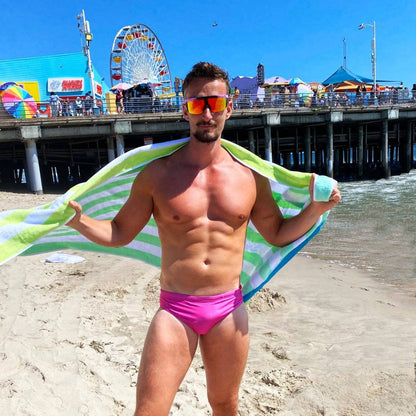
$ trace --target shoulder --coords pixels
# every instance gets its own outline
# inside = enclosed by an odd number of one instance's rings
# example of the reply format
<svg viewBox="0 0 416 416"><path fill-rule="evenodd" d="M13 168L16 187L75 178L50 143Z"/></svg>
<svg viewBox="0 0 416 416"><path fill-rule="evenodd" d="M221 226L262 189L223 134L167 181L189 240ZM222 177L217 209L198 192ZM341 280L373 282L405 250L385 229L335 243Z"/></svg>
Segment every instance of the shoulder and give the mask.
<svg viewBox="0 0 416 416"><path fill-rule="evenodd" d="M131 194L153 193L155 181L156 181L156 177L158 170L154 162L151 162L142 169L136 176L132 185Z"/></svg>
<svg viewBox="0 0 416 416"><path fill-rule="evenodd" d="M166 171L167 173L169 168L168 163L169 165L168 157L164 157L155 160L147 164L143 169L138 176L143 180L150 183L155 181L162 176L166 175Z"/></svg>
<svg viewBox="0 0 416 416"><path fill-rule="evenodd" d="M133 184L132 191L138 192L140 194L146 194L154 196L162 188L168 184L179 170L178 168L173 167L169 160L170 156L154 160L145 166L136 177Z"/></svg>
<svg viewBox="0 0 416 416"><path fill-rule="evenodd" d="M266 194L268 194L271 192L271 188L269 179L255 171L251 170L255 182L257 194L259 196Z"/></svg>

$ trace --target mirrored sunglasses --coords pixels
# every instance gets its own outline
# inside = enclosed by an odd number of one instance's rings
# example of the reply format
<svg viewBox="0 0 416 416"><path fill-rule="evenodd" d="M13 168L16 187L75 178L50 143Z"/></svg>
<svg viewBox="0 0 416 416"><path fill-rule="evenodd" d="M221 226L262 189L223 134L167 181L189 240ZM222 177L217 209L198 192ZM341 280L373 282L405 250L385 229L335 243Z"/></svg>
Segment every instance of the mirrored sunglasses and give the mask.
<svg viewBox="0 0 416 416"><path fill-rule="evenodd" d="M228 103L229 95L216 95L218 96L213 96L199 97L191 98L184 101L190 114L202 114L207 106L213 113L224 111Z"/></svg>

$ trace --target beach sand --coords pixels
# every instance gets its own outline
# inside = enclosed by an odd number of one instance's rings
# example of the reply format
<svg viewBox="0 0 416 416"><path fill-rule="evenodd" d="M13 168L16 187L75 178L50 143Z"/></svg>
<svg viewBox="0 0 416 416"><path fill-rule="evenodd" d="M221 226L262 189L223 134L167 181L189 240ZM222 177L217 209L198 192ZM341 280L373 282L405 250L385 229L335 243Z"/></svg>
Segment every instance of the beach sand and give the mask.
<svg viewBox="0 0 416 416"><path fill-rule="evenodd" d="M403 416L416 414L415 380L416 310L416 293L382 283L369 274L298 255L258 294L249 303L251 343L246 370L241 387L240 415L331 416ZM32 416L81 415L96 416L132 415L134 410L136 377L144 339L149 323L158 306L158 269L134 260L107 255L75 251L64 251L86 258L77 264L43 262L50 254L17 257L0 267L0 414L7 416L28 415ZM211 414L206 396L204 368L198 351L195 359L174 400L171 415L195 416ZM0 192L0 210L36 206L53 199L53 195L36 195L7 192Z"/></svg>

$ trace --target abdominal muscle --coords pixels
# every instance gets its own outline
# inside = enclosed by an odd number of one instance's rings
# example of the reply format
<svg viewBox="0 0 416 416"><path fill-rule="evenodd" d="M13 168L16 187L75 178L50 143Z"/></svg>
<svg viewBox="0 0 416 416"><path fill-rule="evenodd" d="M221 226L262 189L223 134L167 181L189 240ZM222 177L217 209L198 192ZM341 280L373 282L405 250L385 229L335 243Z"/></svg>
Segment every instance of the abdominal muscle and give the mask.
<svg viewBox="0 0 416 416"><path fill-rule="evenodd" d="M227 292L238 288L240 281L240 275L242 267L246 227L246 222L236 230L223 223L219 223L207 221L206 224L185 229L172 226L168 230L164 227L159 225L159 234L162 246L161 285L163 290L179 293L200 296L209 296Z"/></svg>

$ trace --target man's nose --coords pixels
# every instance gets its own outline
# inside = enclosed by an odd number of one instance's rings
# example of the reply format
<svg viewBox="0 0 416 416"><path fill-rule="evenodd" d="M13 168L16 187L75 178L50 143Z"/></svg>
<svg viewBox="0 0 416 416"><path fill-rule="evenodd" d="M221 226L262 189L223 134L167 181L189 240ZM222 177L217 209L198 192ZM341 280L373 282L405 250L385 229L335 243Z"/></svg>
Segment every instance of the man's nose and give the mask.
<svg viewBox="0 0 416 416"><path fill-rule="evenodd" d="M204 118L212 119L211 118L213 117L213 113L208 103L206 103L202 114Z"/></svg>

